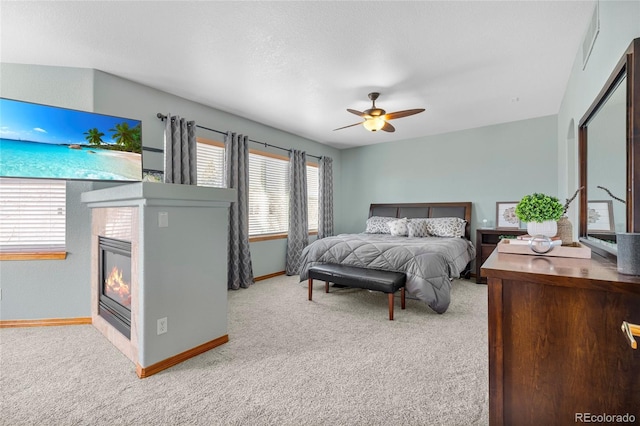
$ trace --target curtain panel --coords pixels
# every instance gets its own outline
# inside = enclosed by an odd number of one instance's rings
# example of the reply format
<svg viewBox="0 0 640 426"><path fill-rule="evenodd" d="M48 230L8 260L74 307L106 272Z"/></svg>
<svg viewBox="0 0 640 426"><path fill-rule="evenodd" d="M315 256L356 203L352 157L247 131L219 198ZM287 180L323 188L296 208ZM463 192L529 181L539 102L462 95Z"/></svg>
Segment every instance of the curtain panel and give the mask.
<svg viewBox="0 0 640 426"><path fill-rule="evenodd" d="M291 150L289 156L289 220L285 269L287 275L295 275L299 273L301 252L308 244L308 217L307 194L306 159L306 152L297 150Z"/></svg>
<svg viewBox="0 0 640 426"><path fill-rule="evenodd" d="M318 205L318 231L317 238L319 239L334 235L333 191L333 183L332 158L328 157L322 156L319 161Z"/></svg>
<svg viewBox="0 0 640 426"><path fill-rule="evenodd" d="M229 132L225 135L225 187L237 190L238 197L236 202L231 203L229 214L228 268L228 289L248 288L254 281L249 243L249 220L248 216L249 196L249 137Z"/></svg>
<svg viewBox="0 0 640 426"><path fill-rule="evenodd" d="M164 135L165 139L164 158L165 162L164 179L164 183L188 184L193 185L197 185L197 159L196 155L197 149L195 132L196 126L194 121L188 121L178 116L172 116L168 113L165 122L165 130Z"/></svg>

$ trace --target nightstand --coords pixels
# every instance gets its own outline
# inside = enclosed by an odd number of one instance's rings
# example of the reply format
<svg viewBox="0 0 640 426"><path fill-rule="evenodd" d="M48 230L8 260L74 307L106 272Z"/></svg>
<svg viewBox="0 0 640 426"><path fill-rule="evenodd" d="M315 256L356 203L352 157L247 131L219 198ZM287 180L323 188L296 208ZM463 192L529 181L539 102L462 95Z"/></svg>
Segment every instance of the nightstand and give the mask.
<svg viewBox="0 0 640 426"><path fill-rule="evenodd" d="M495 249L500 239L500 236L514 236L523 235L528 232L524 229L497 229L481 228L476 230L476 263L475 267L476 273L476 283L487 283L486 278L481 277L481 267L484 262L491 254Z"/></svg>

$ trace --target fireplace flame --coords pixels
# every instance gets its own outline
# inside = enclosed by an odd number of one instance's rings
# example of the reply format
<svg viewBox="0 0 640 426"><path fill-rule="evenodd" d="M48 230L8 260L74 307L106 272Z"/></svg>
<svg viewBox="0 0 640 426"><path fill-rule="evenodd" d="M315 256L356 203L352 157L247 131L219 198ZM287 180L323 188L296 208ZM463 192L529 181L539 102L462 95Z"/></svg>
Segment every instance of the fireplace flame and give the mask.
<svg viewBox="0 0 640 426"><path fill-rule="evenodd" d="M109 297L117 299L117 302L124 306L129 307L131 306L131 302L130 285L123 280L122 271L114 266L105 281L105 288L106 292Z"/></svg>

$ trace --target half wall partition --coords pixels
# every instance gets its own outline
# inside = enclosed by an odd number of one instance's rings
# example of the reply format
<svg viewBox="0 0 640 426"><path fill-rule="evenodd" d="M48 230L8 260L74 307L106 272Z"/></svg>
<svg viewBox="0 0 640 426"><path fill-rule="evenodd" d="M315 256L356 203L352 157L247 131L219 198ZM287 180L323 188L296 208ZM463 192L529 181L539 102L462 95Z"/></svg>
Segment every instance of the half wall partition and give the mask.
<svg viewBox="0 0 640 426"><path fill-rule="evenodd" d="M141 378L149 376L228 341L227 326L227 265L228 207L236 198L236 190L187 185L141 182L82 193L82 199L92 210L92 322L96 328L135 364L137 374ZM130 310L130 324L128 330L108 319L109 315L103 315L105 301L118 301ZM127 264L123 259L130 253L130 274L119 272L124 280L105 292L102 287L105 275L117 266ZM102 251L105 240L121 259L108 264L105 272L105 255ZM126 316L126 309L111 309L111 317Z"/></svg>

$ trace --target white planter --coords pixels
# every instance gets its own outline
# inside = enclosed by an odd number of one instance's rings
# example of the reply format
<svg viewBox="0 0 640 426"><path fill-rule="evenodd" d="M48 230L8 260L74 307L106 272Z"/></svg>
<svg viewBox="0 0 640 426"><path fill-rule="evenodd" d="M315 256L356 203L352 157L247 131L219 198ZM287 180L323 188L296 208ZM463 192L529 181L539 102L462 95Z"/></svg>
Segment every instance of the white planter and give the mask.
<svg viewBox="0 0 640 426"><path fill-rule="evenodd" d="M551 220L540 223L532 222L527 223L527 230L529 235L534 236L539 235L543 235L551 238L557 235L557 222L552 220Z"/></svg>

